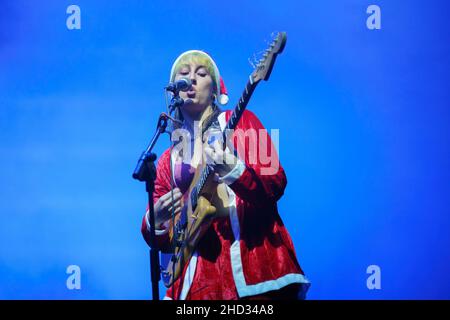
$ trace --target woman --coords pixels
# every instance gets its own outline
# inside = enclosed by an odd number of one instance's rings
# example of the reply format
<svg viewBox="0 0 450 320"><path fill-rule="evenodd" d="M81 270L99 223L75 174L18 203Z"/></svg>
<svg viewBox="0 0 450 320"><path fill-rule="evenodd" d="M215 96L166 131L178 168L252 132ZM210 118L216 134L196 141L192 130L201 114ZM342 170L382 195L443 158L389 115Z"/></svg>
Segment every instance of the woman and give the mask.
<svg viewBox="0 0 450 320"><path fill-rule="evenodd" d="M223 130L232 112L221 112L217 104L225 104L227 100L226 91L215 63L209 55L202 51L192 50L181 54L176 60L171 70L170 81L175 81L183 77L191 80L193 88L179 94L186 101L176 115L182 124L179 128L189 132L190 149L169 148L161 156L158 163L154 199L158 242L161 248L168 248L168 228L172 210L176 213L180 212L182 195L189 187L196 169L204 154L214 169L218 184L217 192L221 194L213 204L220 212L199 242L196 251L186 265L182 274L167 291L166 299L218 299L222 300L237 299L291 299L302 298L310 285L298 263L292 241L278 213L277 202L283 194L287 182L284 170L280 165L269 136L256 116L249 111L245 111L236 128L248 132L252 131L264 134L248 135L252 140L233 139L234 152L227 148L224 152L219 142L207 137L206 129ZM271 174L266 161L262 163L258 157L261 145L259 139L267 143L270 156L276 157L276 169ZM142 231L145 240L149 243L148 211L142 221ZM250 144L257 148L244 148Z"/></svg>

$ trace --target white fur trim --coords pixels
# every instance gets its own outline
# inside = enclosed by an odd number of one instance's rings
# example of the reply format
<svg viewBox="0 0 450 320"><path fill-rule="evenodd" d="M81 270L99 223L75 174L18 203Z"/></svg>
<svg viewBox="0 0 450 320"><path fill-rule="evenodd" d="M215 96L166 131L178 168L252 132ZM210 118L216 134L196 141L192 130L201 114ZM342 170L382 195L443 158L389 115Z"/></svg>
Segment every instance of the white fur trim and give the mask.
<svg viewBox="0 0 450 320"><path fill-rule="evenodd" d="M218 181L230 185L241 177L246 168L245 164L242 160L238 159L238 161L233 169L224 176L223 177L219 177Z"/></svg>
<svg viewBox="0 0 450 320"><path fill-rule="evenodd" d="M219 104L224 105L226 105L228 103L229 99L228 95L222 94L221 93L218 100Z"/></svg>
<svg viewBox="0 0 450 320"><path fill-rule="evenodd" d="M171 176L173 184L176 187L178 187L176 183L175 173L175 169L176 159L177 155L172 152L171 153L172 149L170 152L171 166Z"/></svg>
<svg viewBox="0 0 450 320"><path fill-rule="evenodd" d="M180 296L180 300L185 300L193 282L193 281L195 274L196 267L198 254L197 252L194 252L190 259L186 272L184 276L182 290Z"/></svg>
<svg viewBox="0 0 450 320"><path fill-rule="evenodd" d="M218 180L219 182L223 182L228 185L231 185L234 181L238 180L241 175L242 175L246 168L245 164L242 160L238 158L238 161L234 168L227 174L224 176L219 178ZM226 126L226 116L225 118L226 113L222 112L218 117L219 124L222 131L223 131ZM229 151L229 148L228 147L225 149Z"/></svg>

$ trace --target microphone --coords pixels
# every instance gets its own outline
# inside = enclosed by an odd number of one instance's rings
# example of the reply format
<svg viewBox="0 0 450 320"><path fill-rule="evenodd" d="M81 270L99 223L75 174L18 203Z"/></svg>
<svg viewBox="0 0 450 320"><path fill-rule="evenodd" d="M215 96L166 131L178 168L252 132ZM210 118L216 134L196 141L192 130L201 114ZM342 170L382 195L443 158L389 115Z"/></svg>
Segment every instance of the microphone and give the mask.
<svg viewBox="0 0 450 320"><path fill-rule="evenodd" d="M186 92L187 91L191 88L192 84L191 80L190 80L187 78L181 78L181 79L168 84L169 85L165 87L165 90L169 91L173 93L176 93L180 91Z"/></svg>

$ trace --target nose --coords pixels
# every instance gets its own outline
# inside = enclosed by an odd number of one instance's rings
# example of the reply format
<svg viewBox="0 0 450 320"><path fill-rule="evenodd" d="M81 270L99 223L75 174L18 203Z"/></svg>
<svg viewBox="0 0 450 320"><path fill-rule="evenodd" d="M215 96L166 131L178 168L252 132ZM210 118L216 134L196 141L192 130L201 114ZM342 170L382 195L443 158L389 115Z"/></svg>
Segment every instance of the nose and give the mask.
<svg viewBox="0 0 450 320"><path fill-rule="evenodd" d="M195 84L196 86L196 74L195 72L191 72L189 76L189 78L194 86Z"/></svg>

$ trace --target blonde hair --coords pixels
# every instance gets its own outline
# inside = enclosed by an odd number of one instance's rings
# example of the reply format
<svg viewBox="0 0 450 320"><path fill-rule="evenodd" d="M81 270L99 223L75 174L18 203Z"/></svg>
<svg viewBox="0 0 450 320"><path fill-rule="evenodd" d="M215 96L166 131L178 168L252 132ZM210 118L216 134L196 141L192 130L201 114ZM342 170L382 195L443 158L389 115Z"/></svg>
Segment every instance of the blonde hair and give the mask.
<svg viewBox="0 0 450 320"><path fill-rule="evenodd" d="M175 61L172 67L170 77L170 82L173 82L177 73L178 73L182 66L191 64L192 63L203 66L205 67L212 79L214 92L215 97L218 98L220 95L220 76L219 71L213 59L206 53L202 51L196 50L190 50L181 54Z"/></svg>

